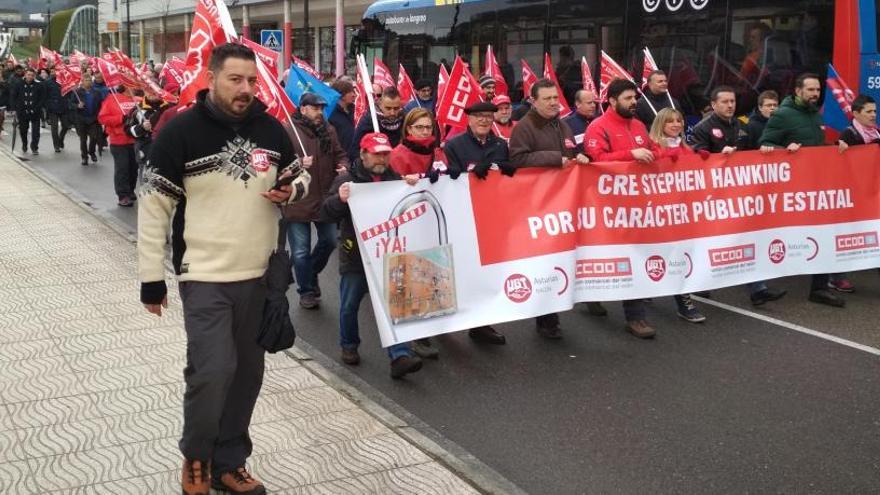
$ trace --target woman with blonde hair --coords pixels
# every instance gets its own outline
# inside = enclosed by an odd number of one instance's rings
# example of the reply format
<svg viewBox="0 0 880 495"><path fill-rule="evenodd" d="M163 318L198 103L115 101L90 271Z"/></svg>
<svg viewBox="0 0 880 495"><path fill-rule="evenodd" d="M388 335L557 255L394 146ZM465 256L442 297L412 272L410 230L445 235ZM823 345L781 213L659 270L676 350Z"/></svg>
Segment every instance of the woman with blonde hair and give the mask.
<svg viewBox="0 0 880 495"><path fill-rule="evenodd" d="M674 160L683 155L695 154L694 150L686 144L684 137L685 122L683 114L677 110L670 108L663 108L656 116L650 130L650 138L659 145L662 150L662 157L668 157ZM678 316L692 323L700 323L706 320L705 316L697 309L693 302L690 294L674 295Z"/></svg>
<svg viewBox="0 0 880 495"><path fill-rule="evenodd" d="M684 138L685 120L683 114L678 110L671 108L664 108L657 113L650 130L650 138L659 145L664 152L662 156L677 157L683 154L691 154L695 153L691 147L687 145Z"/></svg>

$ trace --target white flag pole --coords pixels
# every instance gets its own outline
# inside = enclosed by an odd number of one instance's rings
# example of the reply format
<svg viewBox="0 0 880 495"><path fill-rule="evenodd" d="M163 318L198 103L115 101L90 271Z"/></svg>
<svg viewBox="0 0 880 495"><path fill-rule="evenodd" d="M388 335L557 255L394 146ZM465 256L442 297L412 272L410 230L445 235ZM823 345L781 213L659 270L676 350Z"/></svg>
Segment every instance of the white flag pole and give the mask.
<svg viewBox="0 0 880 495"><path fill-rule="evenodd" d="M358 54L357 60L358 64L358 68L360 72L364 91L365 91L372 121L374 132L380 132L375 104L372 92L372 84L363 54Z"/></svg>

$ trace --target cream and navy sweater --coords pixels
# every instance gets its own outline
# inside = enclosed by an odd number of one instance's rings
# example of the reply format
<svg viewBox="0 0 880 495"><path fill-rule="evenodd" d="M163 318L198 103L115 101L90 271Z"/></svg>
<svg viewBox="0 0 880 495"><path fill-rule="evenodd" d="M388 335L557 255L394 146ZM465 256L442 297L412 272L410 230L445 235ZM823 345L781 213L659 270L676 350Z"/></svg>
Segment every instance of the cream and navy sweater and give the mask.
<svg viewBox="0 0 880 495"><path fill-rule="evenodd" d="M166 240L171 230L173 267L180 281L233 282L262 277L277 241L279 209L260 194L272 188L278 175L290 167L299 173L290 202L306 196L310 179L308 173L299 169L291 142L281 124L265 112L265 106L256 99L245 119L234 120L222 114L205 100L207 91L202 91L194 107L177 116L167 124L152 145L149 165L139 192L138 229L139 278L141 282L141 301L146 304L159 304L166 294L164 259Z"/></svg>

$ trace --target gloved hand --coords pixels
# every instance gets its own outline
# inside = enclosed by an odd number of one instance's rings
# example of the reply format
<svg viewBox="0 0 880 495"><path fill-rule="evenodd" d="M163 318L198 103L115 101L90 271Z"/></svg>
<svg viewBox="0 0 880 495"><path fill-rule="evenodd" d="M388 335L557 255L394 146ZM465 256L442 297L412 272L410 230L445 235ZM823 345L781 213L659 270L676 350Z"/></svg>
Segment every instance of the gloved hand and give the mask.
<svg viewBox="0 0 880 495"><path fill-rule="evenodd" d="M456 166L449 166L447 172L449 177L454 180L457 180L461 173L461 169Z"/></svg>
<svg viewBox="0 0 880 495"><path fill-rule="evenodd" d="M700 149L702 150L697 150L698 155L704 160L708 159L711 154L711 153L704 149Z"/></svg>
<svg viewBox="0 0 880 495"><path fill-rule="evenodd" d="M440 171L438 169L431 167L426 173L426 177L429 178L430 183L436 183L439 179L440 175Z"/></svg>
<svg viewBox="0 0 880 495"><path fill-rule="evenodd" d="M484 162L476 165L472 171L472 172L478 179L485 180L488 175L488 171L490 170L491 164L486 162Z"/></svg>
<svg viewBox="0 0 880 495"><path fill-rule="evenodd" d="M517 168L509 164L504 164L499 166L502 174L511 177L513 177L516 172Z"/></svg>

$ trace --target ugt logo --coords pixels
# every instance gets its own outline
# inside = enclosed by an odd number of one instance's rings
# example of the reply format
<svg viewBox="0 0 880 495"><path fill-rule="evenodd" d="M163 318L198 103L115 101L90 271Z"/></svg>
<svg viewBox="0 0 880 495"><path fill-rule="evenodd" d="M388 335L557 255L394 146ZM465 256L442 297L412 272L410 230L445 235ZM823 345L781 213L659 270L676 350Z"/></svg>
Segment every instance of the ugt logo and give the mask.
<svg viewBox="0 0 880 495"><path fill-rule="evenodd" d="M664 258L658 255L655 255L648 258L645 264L646 272L650 279L655 282L659 282L665 275L666 271L666 263Z"/></svg>
<svg viewBox="0 0 880 495"><path fill-rule="evenodd" d="M530 297L532 293L532 285L529 279L525 276L521 274L513 274L506 279L504 286L506 296L514 303L521 303L527 301Z"/></svg>

